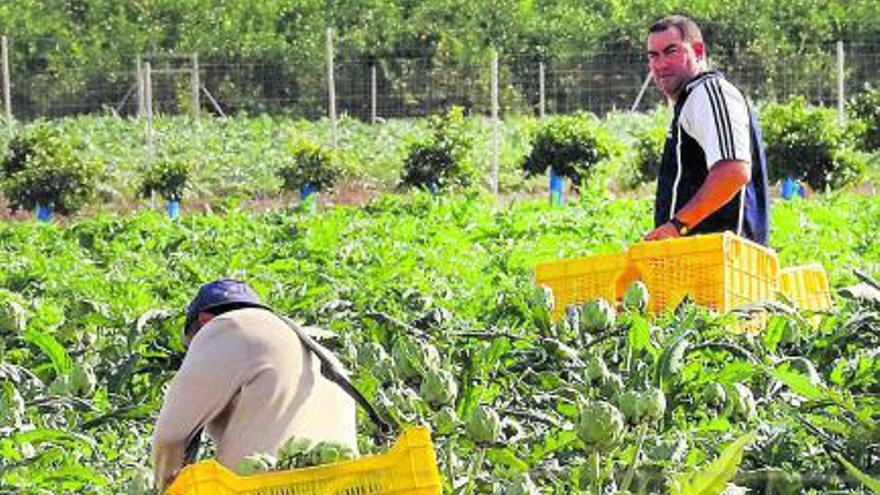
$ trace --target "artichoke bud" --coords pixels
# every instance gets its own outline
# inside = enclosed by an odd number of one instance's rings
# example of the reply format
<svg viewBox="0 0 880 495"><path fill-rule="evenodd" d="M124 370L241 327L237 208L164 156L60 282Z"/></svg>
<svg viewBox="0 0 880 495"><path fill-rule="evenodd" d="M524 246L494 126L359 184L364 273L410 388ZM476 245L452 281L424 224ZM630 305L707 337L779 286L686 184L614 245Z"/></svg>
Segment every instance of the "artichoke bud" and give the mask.
<svg viewBox="0 0 880 495"><path fill-rule="evenodd" d="M458 392L458 386L452 374L445 370L437 368L429 368L425 375L425 379L421 382L420 389L420 395L429 405L436 406L442 406L450 404L455 400Z"/></svg>
<svg viewBox="0 0 880 495"><path fill-rule="evenodd" d="M736 419L750 419L756 417L756 403L751 390L746 386L740 383L734 383L727 389L728 403L728 409Z"/></svg>
<svg viewBox="0 0 880 495"><path fill-rule="evenodd" d="M97 384L96 376L91 367L85 364L77 364L71 372L70 381L70 390L73 394L81 396L90 396L94 391Z"/></svg>
<svg viewBox="0 0 880 495"><path fill-rule="evenodd" d="M467 434L470 439L477 443L496 443L500 435L500 420L496 411L488 406L484 405L480 405L472 413L465 425L465 429Z"/></svg>
<svg viewBox="0 0 880 495"><path fill-rule="evenodd" d="M622 437L624 430L623 417L618 409L609 403L602 401L592 401L581 407L577 425L577 433L579 437L589 448L600 451L606 451L613 447Z"/></svg>
<svg viewBox="0 0 880 495"><path fill-rule="evenodd" d="M612 305L605 299L597 299L584 304L581 318L582 330L591 333L605 332L611 329L615 323L616 319L616 312Z"/></svg>
<svg viewBox="0 0 880 495"><path fill-rule="evenodd" d="M640 400L640 394L634 390L627 390L618 395L618 405L622 414L623 414L627 421L633 424L640 422L643 415L642 407L642 403Z"/></svg>
<svg viewBox="0 0 880 495"><path fill-rule="evenodd" d="M653 388L641 393L639 398L640 404L639 408L646 419L649 420L658 421L662 419L665 413L667 403L665 395L661 389Z"/></svg>
<svg viewBox="0 0 880 495"><path fill-rule="evenodd" d="M603 397L610 400L616 400L624 389L624 383L620 376L614 373L609 372L609 373L603 382L602 381L600 392Z"/></svg>
<svg viewBox="0 0 880 495"><path fill-rule="evenodd" d="M454 409L449 406L445 406L438 411L434 417L434 426L437 433L443 435L450 435L455 431L459 423L459 419Z"/></svg>
<svg viewBox="0 0 880 495"><path fill-rule="evenodd" d="M586 360L585 374L588 381L593 382L603 382L610 374L606 364L600 356L591 353Z"/></svg>
<svg viewBox="0 0 880 495"><path fill-rule="evenodd" d="M623 306L628 310L642 312L647 308L649 300L649 294L646 285L641 281L637 281L629 285L624 294L623 301Z"/></svg>

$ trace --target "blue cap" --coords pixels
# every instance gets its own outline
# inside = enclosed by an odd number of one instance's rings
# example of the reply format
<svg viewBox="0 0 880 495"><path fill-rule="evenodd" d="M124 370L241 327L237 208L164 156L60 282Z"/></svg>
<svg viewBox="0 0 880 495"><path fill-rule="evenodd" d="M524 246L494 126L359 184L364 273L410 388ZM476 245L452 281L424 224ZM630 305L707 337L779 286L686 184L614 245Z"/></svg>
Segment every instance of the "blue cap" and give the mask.
<svg viewBox="0 0 880 495"><path fill-rule="evenodd" d="M259 307L269 309L261 301L258 295L246 282L230 279L220 279L202 285L197 294L187 308L186 319L184 325L184 333L195 322L200 312L210 309L232 304Z"/></svg>

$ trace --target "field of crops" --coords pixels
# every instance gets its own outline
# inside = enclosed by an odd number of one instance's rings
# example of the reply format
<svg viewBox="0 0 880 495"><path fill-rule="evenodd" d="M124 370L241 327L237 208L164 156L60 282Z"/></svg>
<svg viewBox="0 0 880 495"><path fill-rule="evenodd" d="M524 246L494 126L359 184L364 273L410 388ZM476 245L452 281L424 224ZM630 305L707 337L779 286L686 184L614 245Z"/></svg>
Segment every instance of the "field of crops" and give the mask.
<svg viewBox="0 0 880 495"><path fill-rule="evenodd" d="M292 149L298 139L305 138L329 148L334 139L330 120L311 121L262 116L195 120L187 117L165 116L156 119L153 132L152 159L147 142L145 123L141 120L92 115L51 121L79 159L100 163L99 189L101 202L110 205L129 202L135 198L143 175L153 161L167 159L184 161L192 165L192 176L188 183L186 201L216 198L234 194L249 198L277 197L282 183L275 171L291 162ZM349 118L342 118L338 125L336 157L340 165L340 180L344 183L356 183L382 191L393 191L398 184L408 148L428 133L425 119L392 119L373 125ZM528 151L530 138L538 126L536 118L511 116L501 122L499 143L499 188L506 193L546 187L546 178L524 181L520 165ZM475 116L466 120L464 132L474 141L467 157L475 163L480 184L489 185L492 159L492 127L489 118ZM633 130L666 124L666 111L659 110L651 114L613 113L598 121L603 128L625 143L631 143ZM616 177L620 187L628 185L630 171L621 169L631 165L630 149L625 149L622 156L616 157L610 172ZM0 133L0 149L6 149L9 134Z"/></svg>
<svg viewBox="0 0 880 495"><path fill-rule="evenodd" d="M219 205L213 215L189 215L176 222L149 211L124 217L104 216L56 225L22 221L0 225L0 443L0 492L27 494L78 493L148 493L150 437L165 385L183 358L179 332L185 306L200 283L222 275L247 279L279 312L338 334L331 342L365 393L382 408L407 422L431 424L446 493L537 493L589 493L716 493L697 489L709 460L732 469L739 459L736 447L747 447L732 482L760 493L872 493L844 469L841 457L875 478L880 477L880 301L837 295L838 308L816 330L798 313L775 316L768 330L751 338L724 330L725 318L689 305L651 321L634 310L620 315L609 326L550 324L544 293L534 286L531 269L537 262L619 250L650 228L650 201L601 197L551 209L544 201L503 203L488 196L383 196L361 207L340 207L314 214L289 209L257 215L230 203ZM880 276L880 202L872 197L840 194L804 202L774 203L772 243L784 265L820 261L837 289L859 282L852 269ZM369 426L363 417L363 449L369 452ZM598 404L600 400L620 408L624 416Z"/></svg>

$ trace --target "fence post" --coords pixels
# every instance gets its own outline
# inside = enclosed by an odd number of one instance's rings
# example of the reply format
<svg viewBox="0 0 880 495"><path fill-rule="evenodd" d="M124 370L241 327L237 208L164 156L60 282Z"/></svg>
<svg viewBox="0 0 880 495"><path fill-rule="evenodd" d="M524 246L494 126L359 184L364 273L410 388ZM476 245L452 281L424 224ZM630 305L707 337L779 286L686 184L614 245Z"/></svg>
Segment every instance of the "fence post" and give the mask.
<svg viewBox="0 0 880 495"><path fill-rule="evenodd" d="M377 70L375 62L371 62L370 81L370 85L371 91L370 95L371 101L371 124L375 124L377 120Z"/></svg>
<svg viewBox="0 0 880 495"><path fill-rule="evenodd" d="M151 68L150 62L146 62L143 69L144 75L144 103L146 119L146 132L147 144L148 160L152 161L155 151L154 147L153 124L153 96L152 91Z"/></svg>
<svg viewBox="0 0 880 495"><path fill-rule="evenodd" d="M144 117L146 113L145 98L145 75L143 65L139 54L136 59L136 73L137 95L137 114L138 118Z"/></svg>
<svg viewBox="0 0 880 495"><path fill-rule="evenodd" d="M200 109L201 105L200 100L200 89L201 85L200 80L198 54L193 52L192 57L192 64L191 87L193 102L193 115L197 120L200 116Z"/></svg>
<svg viewBox="0 0 880 495"><path fill-rule="evenodd" d="M838 103L838 122L841 127L845 125L845 59L844 44L842 40L837 40L837 81Z"/></svg>
<svg viewBox="0 0 880 495"><path fill-rule="evenodd" d="M0 50L1 51L0 58L2 58L2 74L3 96L5 117L10 135L13 133L13 116L11 102L11 84L9 60L8 37L3 34Z"/></svg>
<svg viewBox="0 0 880 495"><path fill-rule="evenodd" d="M499 69L498 52L493 49L492 68L492 85L491 94L492 102L491 106L492 122L492 192L497 195L498 191L499 143Z"/></svg>
<svg viewBox="0 0 880 495"><path fill-rule="evenodd" d="M327 28L326 35L327 65L327 74L329 105L329 114L332 125L332 140L333 148L336 149L338 144L336 101L334 75L334 59L333 32L333 28Z"/></svg>
<svg viewBox="0 0 880 495"><path fill-rule="evenodd" d="M539 64L539 116L542 120L545 116L546 107L545 92L545 66L542 60Z"/></svg>

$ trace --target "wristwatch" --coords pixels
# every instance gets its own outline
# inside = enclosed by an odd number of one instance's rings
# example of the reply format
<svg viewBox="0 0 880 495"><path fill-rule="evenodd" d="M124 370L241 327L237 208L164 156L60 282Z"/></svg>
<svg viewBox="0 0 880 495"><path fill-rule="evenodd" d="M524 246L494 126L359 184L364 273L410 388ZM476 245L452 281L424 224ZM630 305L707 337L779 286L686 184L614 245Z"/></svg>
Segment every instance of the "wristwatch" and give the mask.
<svg viewBox="0 0 880 495"><path fill-rule="evenodd" d="M686 236L690 231L690 227L688 226L677 217L673 216L670 220L669 224L670 223L677 229L680 236Z"/></svg>

